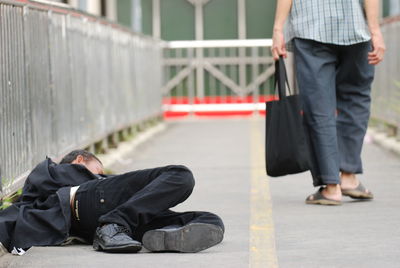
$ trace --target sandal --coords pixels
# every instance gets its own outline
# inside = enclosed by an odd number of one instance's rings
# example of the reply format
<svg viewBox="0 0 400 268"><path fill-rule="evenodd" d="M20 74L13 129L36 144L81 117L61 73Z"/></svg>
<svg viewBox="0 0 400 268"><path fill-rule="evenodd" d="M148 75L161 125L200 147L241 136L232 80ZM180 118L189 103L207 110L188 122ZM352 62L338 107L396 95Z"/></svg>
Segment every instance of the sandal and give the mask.
<svg viewBox="0 0 400 268"><path fill-rule="evenodd" d="M347 196L348 196L354 199L358 199L369 200L374 198L373 194L362 185L361 182L360 182L358 186L356 188L352 189L342 189L342 195Z"/></svg>
<svg viewBox="0 0 400 268"><path fill-rule="evenodd" d="M327 198L323 196L322 192L324 188L325 187L321 187L317 192L307 197L306 202L306 204L310 204L327 205L341 205L342 203L343 202Z"/></svg>

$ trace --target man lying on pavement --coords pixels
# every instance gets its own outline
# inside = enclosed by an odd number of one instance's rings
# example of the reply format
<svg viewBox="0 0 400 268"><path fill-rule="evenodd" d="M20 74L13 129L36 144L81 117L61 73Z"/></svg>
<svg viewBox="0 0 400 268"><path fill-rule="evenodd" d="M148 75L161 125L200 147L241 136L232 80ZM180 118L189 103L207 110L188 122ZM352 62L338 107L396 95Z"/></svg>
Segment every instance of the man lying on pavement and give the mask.
<svg viewBox="0 0 400 268"><path fill-rule="evenodd" d="M0 212L0 242L10 251L22 252L33 246L62 245L71 236L77 236L92 244L94 249L109 252L138 252L143 246L151 251L198 252L220 243L223 239L224 227L222 220L217 215L207 212L194 211L178 213L169 209L189 198L195 184L192 172L185 166L175 165L129 172L121 175L104 175L102 163L95 155L83 150L76 150L66 155L58 165L48 158L35 167L26 180L20 200L4 210Z"/></svg>

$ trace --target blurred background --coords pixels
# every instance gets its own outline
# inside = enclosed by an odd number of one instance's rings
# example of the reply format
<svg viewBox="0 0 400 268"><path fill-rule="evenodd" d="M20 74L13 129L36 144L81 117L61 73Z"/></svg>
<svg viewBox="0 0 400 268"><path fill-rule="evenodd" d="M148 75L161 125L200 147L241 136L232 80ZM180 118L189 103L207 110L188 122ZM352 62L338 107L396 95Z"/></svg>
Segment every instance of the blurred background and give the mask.
<svg viewBox="0 0 400 268"><path fill-rule="evenodd" d="M211 39L232 39L243 38L247 39L262 38L271 38L272 28L276 3L276 0L248 0L244 1L228 0L199 1L193 0L63 0L54 0L55 2L66 3L77 9L118 22L136 31L166 40L194 40L201 36L196 36L196 17L202 13L204 18L204 34L202 39L206 40ZM381 17L394 16L400 14L400 1L396 0L381 0ZM245 34L239 30L240 13L245 12ZM201 6L202 12L196 13L197 6Z"/></svg>

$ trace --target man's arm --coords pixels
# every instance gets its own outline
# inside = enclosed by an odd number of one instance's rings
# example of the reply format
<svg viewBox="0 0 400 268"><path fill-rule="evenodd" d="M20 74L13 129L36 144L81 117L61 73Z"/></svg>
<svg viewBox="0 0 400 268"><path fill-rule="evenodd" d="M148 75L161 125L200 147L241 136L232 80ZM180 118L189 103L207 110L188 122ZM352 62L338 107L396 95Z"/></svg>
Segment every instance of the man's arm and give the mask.
<svg viewBox="0 0 400 268"><path fill-rule="evenodd" d="M384 56L384 53L386 49L383 38L380 28L379 23L379 11L380 9L379 0L365 0L365 9L367 20L368 25L371 35L371 39L373 50L368 55L368 59L370 64L375 65L382 61Z"/></svg>
<svg viewBox="0 0 400 268"><path fill-rule="evenodd" d="M289 14L291 8L292 2L292 0L277 0L277 5L273 30L273 36L272 53L273 57L275 60L279 59L279 56L287 57L287 53L285 45L284 35L283 30L285 22Z"/></svg>

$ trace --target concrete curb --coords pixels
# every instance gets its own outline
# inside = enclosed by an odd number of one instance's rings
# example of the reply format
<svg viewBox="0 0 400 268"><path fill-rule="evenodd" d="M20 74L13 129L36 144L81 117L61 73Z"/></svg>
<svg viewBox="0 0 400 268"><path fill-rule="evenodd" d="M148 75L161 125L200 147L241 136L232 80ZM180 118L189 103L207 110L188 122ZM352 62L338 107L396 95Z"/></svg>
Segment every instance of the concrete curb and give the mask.
<svg viewBox="0 0 400 268"><path fill-rule="evenodd" d="M155 126L150 128L139 134L131 140L129 141L119 143L117 148L111 149L105 154L97 155L102 162L104 167L108 168L118 162L123 162L125 155L133 150L139 145L147 141L157 134L163 131L167 128L165 123L160 123Z"/></svg>
<svg viewBox="0 0 400 268"><path fill-rule="evenodd" d="M367 132L367 134L371 137L373 142L384 148L389 151L393 152L400 156L400 141L393 137L389 137L386 133L377 131L376 129L370 128L369 128Z"/></svg>

